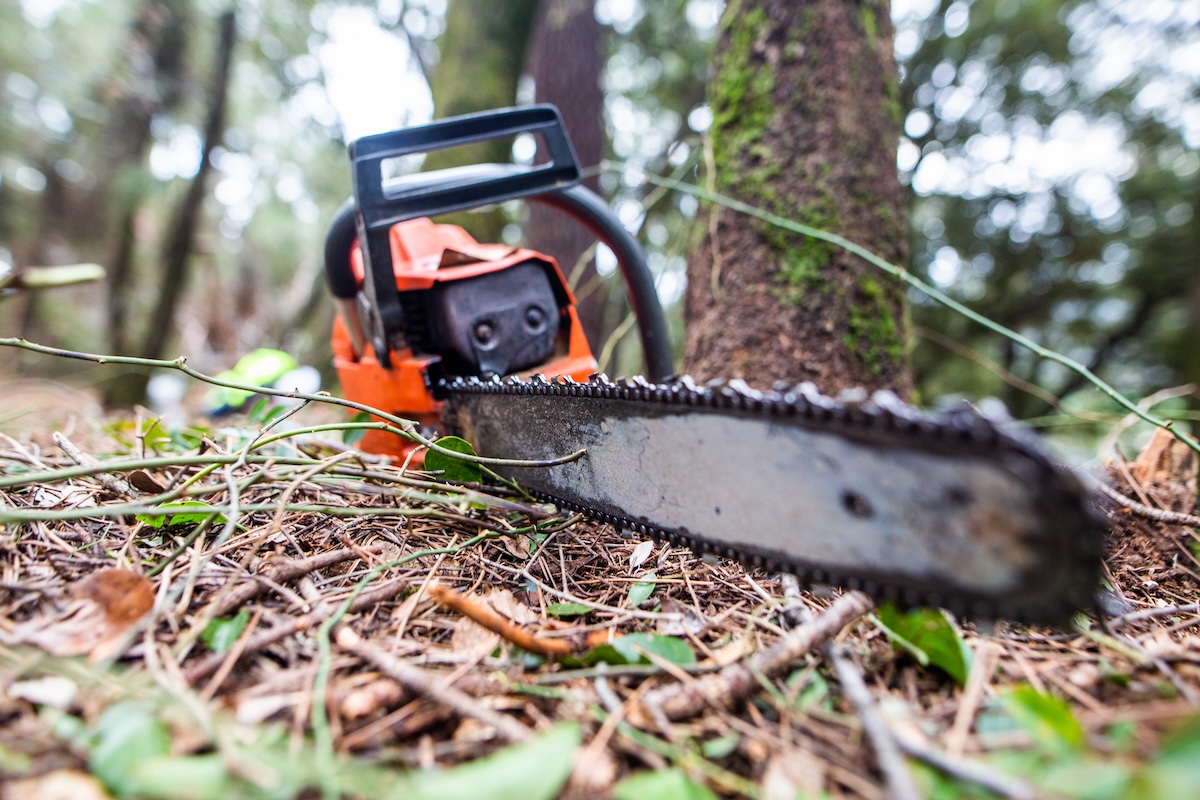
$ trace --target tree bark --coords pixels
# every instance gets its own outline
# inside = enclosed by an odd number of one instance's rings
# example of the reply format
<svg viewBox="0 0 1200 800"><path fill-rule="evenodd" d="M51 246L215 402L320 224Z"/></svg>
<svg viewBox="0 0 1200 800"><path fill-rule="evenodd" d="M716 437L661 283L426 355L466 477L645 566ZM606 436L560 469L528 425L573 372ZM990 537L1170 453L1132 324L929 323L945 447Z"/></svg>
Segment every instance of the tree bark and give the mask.
<svg viewBox="0 0 1200 800"><path fill-rule="evenodd" d="M601 46L601 27L595 16L592 0L543 0L540 5L529 48L527 71L534 80L537 101L551 103L559 108L582 167L598 165L604 153L603 93L600 83L604 62ZM594 238L581 226L564 218L562 213L531 203L524 237L528 246L554 257L569 275L581 257L594 244ZM606 292L593 292L586 297L580 297L577 308L589 341L599 348L610 331L605 323ZM584 183L594 190L598 190L598 179L592 178Z"/></svg>
<svg viewBox="0 0 1200 800"><path fill-rule="evenodd" d="M723 16L709 101L714 116L710 131L715 188L722 193L789 218L843 235L899 265L905 263L907 246L903 196L894 161L901 120L887 0L731 0ZM778 229L721 208L689 265L687 368L699 377L739 377L761 386L776 381L812 380L825 393L852 386L892 389L905 396L911 391L904 288L863 261L829 245Z"/></svg>

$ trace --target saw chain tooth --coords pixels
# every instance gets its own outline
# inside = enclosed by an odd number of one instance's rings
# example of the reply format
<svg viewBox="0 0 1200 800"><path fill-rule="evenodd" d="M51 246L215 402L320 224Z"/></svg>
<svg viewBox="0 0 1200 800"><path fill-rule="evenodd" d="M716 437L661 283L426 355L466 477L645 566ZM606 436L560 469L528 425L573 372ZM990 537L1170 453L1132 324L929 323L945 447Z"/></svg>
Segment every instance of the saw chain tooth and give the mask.
<svg viewBox="0 0 1200 800"><path fill-rule="evenodd" d="M735 378L728 381L727 385L730 390L748 399L757 401L763 398L763 393L749 386L744 380Z"/></svg>
<svg viewBox="0 0 1200 800"><path fill-rule="evenodd" d="M837 402L849 406L858 405L867 401L869 395L866 389L861 387L852 387L841 390L836 398Z"/></svg>

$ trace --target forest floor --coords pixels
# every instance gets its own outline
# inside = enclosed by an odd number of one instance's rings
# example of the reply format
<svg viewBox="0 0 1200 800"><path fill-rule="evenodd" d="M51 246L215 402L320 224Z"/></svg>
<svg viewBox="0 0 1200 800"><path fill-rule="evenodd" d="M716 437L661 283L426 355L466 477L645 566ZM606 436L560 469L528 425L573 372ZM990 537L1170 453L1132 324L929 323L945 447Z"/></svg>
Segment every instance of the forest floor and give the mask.
<svg viewBox="0 0 1200 800"><path fill-rule="evenodd" d="M903 614L853 593L801 591L787 579L626 535L505 493L432 483L426 475L359 454L337 439L303 436L262 443L266 416L167 431L148 416L99 419L77 399L55 419L47 408L0 426L0 620L0 797L520 797L1088 797L1200 797L1200 588L1196 520L1178 514L1165 522L1127 504L1103 501L1109 525L1103 619L1081 615L1069 631L1000 623L985 630L930 610ZM1142 505L1191 514L1196 500L1195 460L1166 458L1164 452L1112 470L1113 485Z"/></svg>

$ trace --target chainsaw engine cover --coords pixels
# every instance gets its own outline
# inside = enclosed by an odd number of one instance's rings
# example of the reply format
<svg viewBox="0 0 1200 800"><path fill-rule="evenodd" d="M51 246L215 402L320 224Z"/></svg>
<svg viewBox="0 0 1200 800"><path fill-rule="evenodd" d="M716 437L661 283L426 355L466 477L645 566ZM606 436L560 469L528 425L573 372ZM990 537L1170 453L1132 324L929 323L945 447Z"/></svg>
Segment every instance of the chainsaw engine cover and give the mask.
<svg viewBox="0 0 1200 800"><path fill-rule="evenodd" d="M441 355L446 369L453 375L508 375L543 364L554 353L560 326L560 308L546 265L532 259L503 270L458 280L440 281L429 291L426 309L429 317L429 331L434 351Z"/></svg>

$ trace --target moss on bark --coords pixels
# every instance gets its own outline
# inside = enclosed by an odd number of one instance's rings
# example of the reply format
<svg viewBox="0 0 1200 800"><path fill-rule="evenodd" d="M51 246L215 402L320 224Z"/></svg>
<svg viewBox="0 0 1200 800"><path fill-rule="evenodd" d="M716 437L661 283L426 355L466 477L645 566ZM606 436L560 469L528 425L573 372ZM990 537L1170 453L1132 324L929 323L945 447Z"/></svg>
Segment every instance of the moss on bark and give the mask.
<svg viewBox="0 0 1200 800"><path fill-rule="evenodd" d="M899 133L898 105L887 4L874 0L848 4L839 0L735 0L725 10L709 97L714 119L710 132L717 189L748 203L818 228L835 231L901 264L906 258L902 193L895 171L894 152ZM906 394L911 384L905 352L906 328L902 289L867 264L830 245L775 229L749 218L722 210L689 266L687 368L702 376L741 377L763 385L775 380L813 380L830 392L848 385L887 386Z"/></svg>

